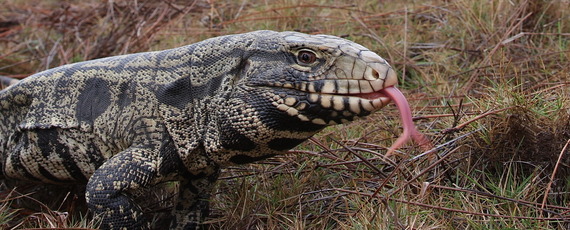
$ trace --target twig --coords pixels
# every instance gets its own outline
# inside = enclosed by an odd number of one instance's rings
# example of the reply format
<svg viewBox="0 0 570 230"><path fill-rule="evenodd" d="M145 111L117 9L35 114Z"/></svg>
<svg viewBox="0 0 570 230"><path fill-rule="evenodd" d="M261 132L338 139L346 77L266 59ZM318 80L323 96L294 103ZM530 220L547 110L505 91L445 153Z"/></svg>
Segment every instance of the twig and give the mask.
<svg viewBox="0 0 570 230"><path fill-rule="evenodd" d="M408 32L408 9L406 6L404 10L405 11L404 20L404 25L403 34L404 32L403 41L403 54L404 60L407 56L408 44L408 38L407 40ZM407 65L403 65L402 68L402 73L401 78L402 80L400 84L404 85L406 81L407 69L406 70Z"/></svg>
<svg viewBox="0 0 570 230"><path fill-rule="evenodd" d="M345 149L352 154L356 156L361 160L362 160L364 164L365 164L382 176L386 176L386 174L379 169L374 165L367 159L353 150L351 148L336 140L334 140L336 143L340 145Z"/></svg>
<svg viewBox="0 0 570 230"><path fill-rule="evenodd" d="M548 193L549 193L553 182L555 178L556 173L560 164L562 157L566 151L567 148L570 143L570 139L568 139L566 143L560 153L554 168L549 182L545 190L541 207L543 210L546 205L548 197Z"/></svg>
<svg viewBox="0 0 570 230"><path fill-rule="evenodd" d="M441 133L445 134L458 131L462 129L469 124L480 119L489 115L504 111L510 109L514 108L516 106L511 106L509 107L508 107L500 109L487 112L477 116L470 120L454 127L443 130Z"/></svg>
<svg viewBox="0 0 570 230"><path fill-rule="evenodd" d="M530 94L529 96L533 96L537 94L541 94L540 93L552 91L558 88L566 86L570 84L569 82L565 82L561 83L557 85L553 86L537 91Z"/></svg>
<svg viewBox="0 0 570 230"><path fill-rule="evenodd" d="M479 129L471 131L444 143L435 147L436 148L431 149L420 154L408 160L409 161L413 161L418 159L424 156L442 149L448 145L452 145L451 144L472 134L481 130L481 128L479 128Z"/></svg>
<svg viewBox="0 0 570 230"><path fill-rule="evenodd" d="M411 119L414 121L428 119L435 118L448 117L452 117L457 115L455 114L435 114L433 115L426 115L416 116ZM474 115L477 113L471 112L467 113L463 113L462 115Z"/></svg>

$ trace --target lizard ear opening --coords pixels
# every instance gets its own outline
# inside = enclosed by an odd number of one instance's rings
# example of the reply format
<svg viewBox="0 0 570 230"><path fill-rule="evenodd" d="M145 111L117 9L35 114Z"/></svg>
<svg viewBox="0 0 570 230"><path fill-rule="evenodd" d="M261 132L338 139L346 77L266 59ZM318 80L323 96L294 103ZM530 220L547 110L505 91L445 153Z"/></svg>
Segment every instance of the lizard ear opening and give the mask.
<svg viewBox="0 0 570 230"><path fill-rule="evenodd" d="M239 81L247 76L251 66L251 60L249 59L250 55L244 55L236 66L229 72L228 71L229 82L229 86L233 86L237 85Z"/></svg>
<svg viewBox="0 0 570 230"><path fill-rule="evenodd" d="M247 77L248 72L250 69L251 64L251 60L247 59L243 59L240 63L237 68L238 69L238 73L234 78L232 82L232 85L238 84L237 83L238 80L244 78L246 75Z"/></svg>

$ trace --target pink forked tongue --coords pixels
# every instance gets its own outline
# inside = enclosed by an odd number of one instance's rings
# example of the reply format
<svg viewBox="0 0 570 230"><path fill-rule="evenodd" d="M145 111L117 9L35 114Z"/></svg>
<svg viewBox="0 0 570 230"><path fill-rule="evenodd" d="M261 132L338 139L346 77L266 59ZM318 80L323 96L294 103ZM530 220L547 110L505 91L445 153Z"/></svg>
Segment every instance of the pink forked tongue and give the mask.
<svg viewBox="0 0 570 230"><path fill-rule="evenodd" d="M417 130L412 120L411 110L409 105L406 99L402 93L398 89L394 87L388 87L380 91L384 94L390 98L396 105L399 111L402 122L403 128L403 132L400 136L392 145L388 150L386 154L386 157L391 155L394 151L410 140L410 138L419 145L421 146L424 151L430 150L433 146L429 139Z"/></svg>

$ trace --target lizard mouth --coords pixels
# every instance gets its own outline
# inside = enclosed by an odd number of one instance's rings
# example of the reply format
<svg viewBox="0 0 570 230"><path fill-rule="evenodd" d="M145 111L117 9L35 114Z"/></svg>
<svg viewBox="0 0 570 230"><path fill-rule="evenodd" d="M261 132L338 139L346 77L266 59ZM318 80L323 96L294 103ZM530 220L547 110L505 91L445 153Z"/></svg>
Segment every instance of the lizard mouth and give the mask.
<svg viewBox="0 0 570 230"><path fill-rule="evenodd" d="M314 79L310 81L303 81L292 83L283 83L275 82L269 86L279 88L283 91L288 91L291 93L276 94L273 98L273 104L280 110L303 121L310 121L315 124L324 125L331 125L349 122L360 117L366 116L386 106L392 99L392 94L386 92L386 88L393 88L397 83L397 78L396 74L392 69L382 65L381 68L388 68L383 70L379 67L375 69L373 68L366 68L366 73L358 78L341 78L337 76L326 76L320 79Z"/></svg>
<svg viewBox="0 0 570 230"><path fill-rule="evenodd" d="M383 90L379 90L381 91L369 93L365 93L350 95L348 96L354 96L370 100L372 100L386 98L390 99L389 98L386 94L383 93Z"/></svg>
<svg viewBox="0 0 570 230"><path fill-rule="evenodd" d="M365 93L354 94L340 95L335 96L349 96L349 106L350 110L358 114L360 111L357 109L355 109L357 106L363 109L367 112L373 112L378 110L382 108L392 101L391 97L385 93L385 88L375 92ZM350 97L354 98L358 98L358 100L351 100ZM393 88L392 86L387 88Z"/></svg>
<svg viewBox="0 0 570 230"><path fill-rule="evenodd" d="M301 121L310 121L313 123L321 125L331 125L350 122L358 117L366 116L384 107L392 100L390 94L386 93L384 88L378 91L366 93L349 93L345 94L337 93L306 93L304 99L297 97L287 97L277 100L274 104L278 109L292 116L298 117ZM391 85L389 88L393 88Z"/></svg>

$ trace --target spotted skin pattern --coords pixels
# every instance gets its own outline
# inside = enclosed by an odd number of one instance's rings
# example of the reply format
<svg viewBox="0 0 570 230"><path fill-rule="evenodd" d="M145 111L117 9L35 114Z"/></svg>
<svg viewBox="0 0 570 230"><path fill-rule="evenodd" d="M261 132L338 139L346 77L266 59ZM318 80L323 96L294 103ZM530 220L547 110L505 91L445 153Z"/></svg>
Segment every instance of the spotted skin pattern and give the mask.
<svg viewBox="0 0 570 230"><path fill-rule="evenodd" d="M338 37L290 32L257 31L248 33L217 37L187 46L161 51L118 56L66 65L38 73L0 91L0 165L5 178L55 184L82 183L87 185L85 194L89 208L100 221L102 229L145 229L149 227L138 204L132 201L130 195L138 189L150 187L166 181L180 181L178 198L173 209L172 229L199 229L200 223L207 214L209 195L221 169L230 165L249 163L279 154L294 147L329 125L345 123L370 114L386 105L391 100L377 92L397 83L396 75L384 59L360 45Z"/></svg>

